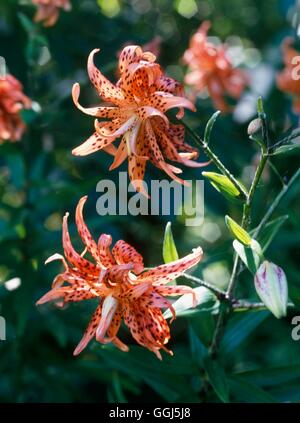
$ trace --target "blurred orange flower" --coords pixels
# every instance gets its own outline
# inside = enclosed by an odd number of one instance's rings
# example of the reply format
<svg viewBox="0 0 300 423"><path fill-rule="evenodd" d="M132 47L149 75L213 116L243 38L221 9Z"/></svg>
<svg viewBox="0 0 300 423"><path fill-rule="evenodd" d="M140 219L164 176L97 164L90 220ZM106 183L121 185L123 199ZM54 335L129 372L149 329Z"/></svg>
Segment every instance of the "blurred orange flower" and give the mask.
<svg viewBox="0 0 300 423"><path fill-rule="evenodd" d="M87 345L92 338L104 344L111 342L123 351L128 351L128 347L117 337L122 319L129 328L134 339L141 345L153 352L161 359L160 348L172 355L172 352L166 349L165 344L170 340L170 330L168 324L164 318L161 309L169 307L175 319L175 312L171 304L164 296L176 296L188 293L193 294L194 306L196 305L196 298L192 288L178 285L170 286L166 284L178 277L186 270L197 264L202 256L202 250L199 246L190 254L179 260L144 271L143 258L134 248L122 240L118 241L110 251L112 240L111 235L101 234L97 244L93 239L83 219L82 210L87 198L83 197L79 202L76 211L76 221L78 232L85 246L84 252L80 255L74 250L70 238L67 225L68 213L63 218L63 245L65 258L59 254L55 254L46 261L61 260L65 268L64 272L58 275L54 280L51 290L40 299L36 304L42 304L52 300L61 306L69 302L81 301L92 298L97 298L99 302L83 337L74 351L74 355L78 355ZM93 262L83 257L87 251L94 260Z"/></svg>
<svg viewBox="0 0 300 423"><path fill-rule="evenodd" d="M223 112L229 112L230 108L225 99L226 94L233 98L238 99L241 95L247 82L247 78L242 71L238 69L234 69L232 64L226 53L226 49L224 45L217 46L207 41L207 33L210 27L211 23L205 20L191 39L189 47L184 53L183 60L188 66L188 72L185 77L185 83L193 87L195 95L206 88L214 103L215 107Z"/></svg>
<svg viewBox="0 0 300 423"><path fill-rule="evenodd" d="M283 59L285 66L281 73L277 74L277 85L279 89L285 92L294 96L293 109L296 114L300 114L300 70L299 66L300 62L300 52L299 52L291 46L293 39L289 37L284 40L282 45Z"/></svg>
<svg viewBox="0 0 300 423"><path fill-rule="evenodd" d="M20 82L10 74L0 78L0 142L7 140L16 141L20 139L25 129L25 125L20 116L20 111L25 108L26 109L31 107L31 101L23 92L23 88Z"/></svg>
<svg viewBox="0 0 300 423"><path fill-rule="evenodd" d="M87 155L102 149L114 156L114 161L109 170L116 168L128 157L128 170L130 178L136 190L144 193L142 181L144 177L147 160L151 161L153 165L163 170L172 178L181 183L185 182L174 174L183 172L178 168L165 162L165 158L188 166L199 167L206 164L193 162L198 155L197 149L193 148L184 142L184 126L171 124L165 114L168 110L176 107L180 108L177 118L183 117L183 107L194 111L194 105L184 97L182 87L177 81L164 75L159 65L155 62L156 58L151 52L145 52L138 46L127 46L121 51L119 59L119 72L120 78L116 85L107 80L95 66L93 60L96 49L91 52L88 59L88 74L100 97L105 101L115 106L84 108L78 102L80 91L79 83L74 84L72 94L74 103L83 112L94 117L110 119L102 122L95 120L95 132L87 141L72 151L74 155ZM112 144L118 137L122 137L117 150Z"/></svg>
<svg viewBox="0 0 300 423"><path fill-rule="evenodd" d="M60 9L67 11L71 10L71 5L69 0L32 0L33 4L38 6L37 12L34 18L35 22L42 22L45 27L49 27L54 25L59 17Z"/></svg>

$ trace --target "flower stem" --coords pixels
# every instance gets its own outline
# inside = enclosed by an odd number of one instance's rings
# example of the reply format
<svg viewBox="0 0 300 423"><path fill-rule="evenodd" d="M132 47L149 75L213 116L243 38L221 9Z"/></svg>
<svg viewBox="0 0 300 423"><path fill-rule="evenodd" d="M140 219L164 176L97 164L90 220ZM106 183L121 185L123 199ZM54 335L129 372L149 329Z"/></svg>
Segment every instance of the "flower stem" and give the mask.
<svg viewBox="0 0 300 423"><path fill-rule="evenodd" d="M240 182L235 178L220 160L213 152L208 145L208 144L203 141L186 123L181 120L180 122L185 128L187 132L194 140L203 150L204 152L211 160L220 171L221 173L227 177L238 190L240 193L241 198L245 200L247 197L247 192Z"/></svg>
<svg viewBox="0 0 300 423"><path fill-rule="evenodd" d="M258 114L262 122L262 128L263 142L261 146L261 155L259 163L256 169L254 177L249 191L246 195L246 200L244 204L241 227L247 230L251 220L251 208L253 199L268 158L268 128L266 116L263 110L263 106L260 98L258 104ZM228 308L232 308L232 299L236 285L238 270L240 262L239 256L236 253L230 279L226 293L226 298L228 301L227 306L220 310L210 350L210 355L212 356L216 354L223 329L225 316L227 314Z"/></svg>
<svg viewBox="0 0 300 423"><path fill-rule="evenodd" d="M201 279L191 275L187 274L183 274L182 276L200 285L205 287L215 293L218 298L226 300L226 292L216 287Z"/></svg>
<svg viewBox="0 0 300 423"><path fill-rule="evenodd" d="M236 311L240 311L257 310L267 310L267 308L264 303L260 302L256 302L254 303L242 300L237 300L236 302L232 304L232 308ZM290 302L286 305L291 308L295 307L296 306L292 303Z"/></svg>

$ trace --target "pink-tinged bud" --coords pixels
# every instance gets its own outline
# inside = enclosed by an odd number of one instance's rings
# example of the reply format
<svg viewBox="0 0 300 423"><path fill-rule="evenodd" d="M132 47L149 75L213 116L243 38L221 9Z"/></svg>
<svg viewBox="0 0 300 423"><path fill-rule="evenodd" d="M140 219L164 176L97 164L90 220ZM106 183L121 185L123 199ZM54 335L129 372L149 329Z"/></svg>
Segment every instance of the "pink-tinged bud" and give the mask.
<svg viewBox="0 0 300 423"><path fill-rule="evenodd" d="M278 318L286 316L287 303L288 299L288 289L286 277L284 272L282 268L273 263L266 261L264 261L260 266L256 273L255 278L255 286L257 293L262 301L269 310Z"/></svg>

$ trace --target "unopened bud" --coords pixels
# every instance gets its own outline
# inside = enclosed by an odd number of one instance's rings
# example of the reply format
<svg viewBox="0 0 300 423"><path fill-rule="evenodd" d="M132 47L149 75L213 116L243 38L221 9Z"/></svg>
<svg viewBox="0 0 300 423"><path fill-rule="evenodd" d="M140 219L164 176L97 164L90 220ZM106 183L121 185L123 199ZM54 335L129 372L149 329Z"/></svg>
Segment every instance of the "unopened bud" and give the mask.
<svg viewBox="0 0 300 423"><path fill-rule="evenodd" d="M257 293L262 301L269 310L278 318L286 316L287 303L288 299L288 289L286 277L284 271L280 267L273 263L265 261L260 265L255 275L255 286Z"/></svg>

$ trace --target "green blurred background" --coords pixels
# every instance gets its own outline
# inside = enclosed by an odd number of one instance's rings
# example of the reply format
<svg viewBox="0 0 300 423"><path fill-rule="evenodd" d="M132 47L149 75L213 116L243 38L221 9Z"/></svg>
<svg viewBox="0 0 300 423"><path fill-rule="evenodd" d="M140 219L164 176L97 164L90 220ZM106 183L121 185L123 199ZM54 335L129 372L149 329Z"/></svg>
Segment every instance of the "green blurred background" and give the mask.
<svg viewBox="0 0 300 423"><path fill-rule="evenodd" d="M82 87L82 104L89 105L99 102L85 72L87 57L92 48L101 47L96 63L110 79L115 80L117 53L125 43L145 44L156 36L161 36L161 53L158 59L169 75L183 81L185 71L181 58L191 36L204 19L212 20L211 35L228 43L233 62L247 70L251 83L233 115L220 116L214 129L212 146L229 168L248 185L252 174L258 149L247 137L247 125L254 115L257 95L263 95L270 124L272 141L278 140L287 128L298 125L298 117L291 113L291 99L278 91L274 82L275 74L282 67L280 44L285 35L296 36L297 6L292 0L227 0L159 0L71 0L73 8L70 13L62 12L57 25L48 29L32 23L35 8L25 1L1 0L0 5L0 55L4 57L9 71L23 83L25 93L35 102L34 109L23 113L28 129L21 142L0 144L0 313L6 320L7 341L0 341L0 401L5 402L185 402L220 401L213 388L206 384L202 356L211 339L216 319L210 311L200 310L189 317L179 317L171 328L174 357L165 356L160 363L152 353L136 345L125 327L120 336L132 348L129 354L93 342L77 359L71 354L80 339L95 306L93 302L73 304L61 311L50 305L35 307L36 300L49 289L53 278L60 270L60 263L44 266L45 259L56 252L61 252L61 219L66 210L71 213L70 226L75 246L82 249L74 223L74 210L81 195L90 195L85 210L86 221L96 238L102 233L111 233L114 240L125 239L144 255L146 266L161 264L163 235L166 222L171 219L175 241L181 257L200 244L206 253L194 274L222 288L227 286L232 264L232 241L223 221L226 213L239 221L241 214L241 206L227 202L205 181L205 221L201 227L186 227L177 216L115 216L99 217L96 212L96 183L103 178L118 181L118 171L126 171L126 164L114 172L107 171L112 158L102 151L84 158L71 156L71 149L83 142L92 132L93 120L76 109L70 96L72 84L78 80ZM236 313L228 322L221 347L220 368L232 402L300 402L300 343L291 339L293 310L286 319L278 321L267 312ZM275 216L289 213L289 219L268 249L268 258L285 269L289 283L291 300L300 305L299 267L300 255L299 183L291 190ZM264 210L282 186L269 167L255 199L253 222L258 223ZM186 121L201 134L214 109L210 98L198 98L196 114L187 113ZM299 153L273 157L273 162L283 178L289 178L299 165ZM238 295L257 301L251 275L245 272L240 277ZM149 166L146 181L165 177L160 171ZM202 179L200 171L185 168L185 179ZM5 282L20 277L21 285L12 291Z"/></svg>

